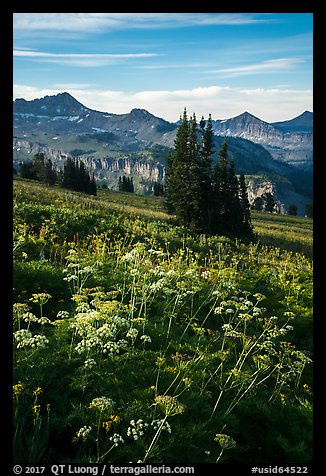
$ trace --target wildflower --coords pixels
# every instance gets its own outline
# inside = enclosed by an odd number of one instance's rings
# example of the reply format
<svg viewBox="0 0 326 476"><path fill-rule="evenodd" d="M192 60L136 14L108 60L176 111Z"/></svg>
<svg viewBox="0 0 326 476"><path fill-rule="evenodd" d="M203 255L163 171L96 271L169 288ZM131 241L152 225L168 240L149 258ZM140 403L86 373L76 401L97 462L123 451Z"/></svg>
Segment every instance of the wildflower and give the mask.
<svg viewBox="0 0 326 476"><path fill-rule="evenodd" d="M85 425L77 431L76 435L73 439L73 443L80 441L84 443L87 441L90 431L91 433L91 428L89 425L88 427Z"/></svg>
<svg viewBox="0 0 326 476"><path fill-rule="evenodd" d="M124 442L123 438L119 435L120 434L115 433L114 434L114 435L108 439L114 443L114 446L118 446L120 442L121 443L123 444Z"/></svg>
<svg viewBox="0 0 326 476"><path fill-rule="evenodd" d="M117 415L111 415L110 418L114 424L117 424L121 422L121 418Z"/></svg>
<svg viewBox="0 0 326 476"><path fill-rule="evenodd" d="M62 319L69 318L69 312L61 310L61 311L58 312L56 317L59 319Z"/></svg>
<svg viewBox="0 0 326 476"><path fill-rule="evenodd" d="M156 361L156 365L159 367L162 367L164 364L166 360L164 357L157 357Z"/></svg>
<svg viewBox="0 0 326 476"><path fill-rule="evenodd" d="M236 447L236 441L228 435L219 433L215 435L214 441L218 443L221 446L222 450L230 449Z"/></svg>
<svg viewBox="0 0 326 476"><path fill-rule="evenodd" d="M109 431L112 425L112 421L110 420L106 421L104 421L102 425L106 432Z"/></svg>
<svg viewBox="0 0 326 476"><path fill-rule="evenodd" d="M312 395L312 391L308 384L304 384L303 387L303 389L307 394Z"/></svg>
<svg viewBox="0 0 326 476"><path fill-rule="evenodd" d="M185 386L187 388L191 387L193 381L189 378L187 377L185 377L181 379Z"/></svg>
<svg viewBox="0 0 326 476"><path fill-rule="evenodd" d="M239 379L241 375L241 371L237 370L239 369L234 368L229 371L229 375L231 375L235 378L233 379Z"/></svg>
<svg viewBox="0 0 326 476"><path fill-rule="evenodd" d="M38 318L32 313L31 312L28 312L24 313L22 317L24 321L28 323L29 322L38 322Z"/></svg>
<svg viewBox="0 0 326 476"><path fill-rule="evenodd" d="M24 303L14 303L13 306L13 310L14 316L18 316L20 317L25 313L28 311L28 305Z"/></svg>
<svg viewBox="0 0 326 476"><path fill-rule="evenodd" d="M84 363L84 367L87 369L91 369L92 368L96 365L96 361L92 358L88 359L86 359Z"/></svg>
<svg viewBox="0 0 326 476"><path fill-rule="evenodd" d="M120 349L119 344L113 341L110 341L106 343L103 348L103 353L108 354L111 356L112 356L119 353L120 351Z"/></svg>
<svg viewBox="0 0 326 476"><path fill-rule="evenodd" d="M230 324L223 324L222 326L222 330L227 331L229 331L233 329L232 325Z"/></svg>
<svg viewBox="0 0 326 476"><path fill-rule="evenodd" d="M131 269L129 272L131 276L138 276L140 275L140 271L138 269L134 268L135 269Z"/></svg>
<svg viewBox="0 0 326 476"><path fill-rule="evenodd" d="M293 319L295 318L295 314L294 313L290 311L286 311L285 313L284 311L284 316L287 317L289 318L287 319Z"/></svg>
<svg viewBox="0 0 326 476"><path fill-rule="evenodd" d="M155 399L156 404L158 405L166 416L174 416L178 414L183 413L185 409L184 405L178 402L176 398L168 395L164 396L158 395Z"/></svg>
<svg viewBox="0 0 326 476"><path fill-rule="evenodd" d="M140 338L140 340L142 340L145 345L146 342L151 343L151 337L147 335L142 335Z"/></svg>
<svg viewBox="0 0 326 476"><path fill-rule="evenodd" d="M41 405L37 404L34 404L32 407L33 413L35 413L37 415L40 413Z"/></svg>
<svg viewBox="0 0 326 476"><path fill-rule="evenodd" d="M113 408L114 404L113 400L105 396L101 396L103 397L97 397L93 399L90 403L88 407L90 409L94 409L99 411L102 412Z"/></svg>
<svg viewBox="0 0 326 476"><path fill-rule="evenodd" d="M151 422L151 426L152 426L154 430L158 430L158 428L161 428L161 430L164 430L171 434L171 427L167 421L164 421L164 419L156 419Z"/></svg>
<svg viewBox="0 0 326 476"><path fill-rule="evenodd" d="M127 338L131 338L132 341L136 341L134 340L136 339L138 334L138 330L134 328L132 328L127 331L126 336Z"/></svg>
<svg viewBox="0 0 326 476"><path fill-rule="evenodd" d="M279 394L279 395L282 405L284 405L285 407L286 403L286 395L282 393Z"/></svg>
<svg viewBox="0 0 326 476"><path fill-rule="evenodd" d="M144 435L144 432L147 428L149 426L147 422L146 421L145 423L143 419L138 419L136 423L134 419L130 421L130 425L127 430L127 436L132 438L136 441L142 436Z"/></svg>
<svg viewBox="0 0 326 476"><path fill-rule="evenodd" d="M179 361L184 361L191 360L193 357L187 354L182 354L178 352L175 353L177 354L171 355L172 360Z"/></svg>
<svg viewBox="0 0 326 476"><path fill-rule="evenodd" d="M255 355L252 357L254 362L255 363L269 366L271 363L271 362L270 358L266 355Z"/></svg>
<svg viewBox="0 0 326 476"><path fill-rule="evenodd" d="M17 349L26 347L39 348L44 348L49 341L48 340L44 335L40 335L38 334L34 335L29 331L25 329L24 329L14 332L14 338L17 344Z"/></svg>
<svg viewBox="0 0 326 476"><path fill-rule="evenodd" d="M15 398L18 399L18 398L21 394L23 390L23 388L24 388L22 384L16 384L14 385L13 386L13 393Z"/></svg>
<svg viewBox="0 0 326 476"><path fill-rule="evenodd" d="M165 368L164 366L164 371L169 373L173 373L177 372L177 368L172 366L166 366Z"/></svg>
<svg viewBox="0 0 326 476"><path fill-rule="evenodd" d="M37 397L41 392L42 394L43 390L41 387L37 387L33 392L33 394L32 392L33 396Z"/></svg>
<svg viewBox="0 0 326 476"><path fill-rule="evenodd" d="M201 272L201 278L208 280L211 276L211 272L207 270L205 270Z"/></svg>
<svg viewBox="0 0 326 476"><path fill-rule="evenodd" d="M29 300L34 303L41 304L39 305L44 305L52 296L48 293L34 293L30 299Z"/></svg>
<svg viewBox="0 0 326 476"><path fill-rule="evenodd" d="M260 293L256 293L252 296L255 297L257 300L257 302L266 299L266 296Z"/></svg>

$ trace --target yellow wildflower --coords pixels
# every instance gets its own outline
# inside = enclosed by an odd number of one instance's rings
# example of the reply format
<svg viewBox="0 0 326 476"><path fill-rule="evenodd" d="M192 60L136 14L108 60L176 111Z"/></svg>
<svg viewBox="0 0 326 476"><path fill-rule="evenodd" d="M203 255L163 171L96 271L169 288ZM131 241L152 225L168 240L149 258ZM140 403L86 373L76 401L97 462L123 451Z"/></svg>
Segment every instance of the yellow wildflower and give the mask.
<svg viewBox="0 0 326 476"><path fill-rule="evenodd" d="M13 386L13 393L15 398L18 398L21 394L23 390L23 385L21 384L16 384L14 385Z"/></svg>
<svg viewBox="0 0 326 476"><path fill-rule="evenodd" d="M37 397L39 394L43 392L43 389L41 387L37 387L33 392L33 396Z"/></svg>

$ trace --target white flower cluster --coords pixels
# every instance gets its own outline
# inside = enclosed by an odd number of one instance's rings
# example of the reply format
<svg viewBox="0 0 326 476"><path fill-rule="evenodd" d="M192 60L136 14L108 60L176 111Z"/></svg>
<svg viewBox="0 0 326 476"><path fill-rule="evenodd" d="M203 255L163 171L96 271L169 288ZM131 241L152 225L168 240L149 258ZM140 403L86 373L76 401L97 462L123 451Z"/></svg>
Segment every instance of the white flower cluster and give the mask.
<svg viewBox="0 0 326 476"><path fill-rule="evenodd" d="M79 354L88 353L92 351L97 351L112 356L118 354L121 350L125 350L128 346L128 342L124 339L116 340L118 335L119 331L124 330L130 326L130 323L124 318L119 316L103 317L99 311L88 308L88 312L78 312L74 321L70 326L70 328L75 330L75 335L81 338L73 350Z"/></svg>
<svg viewBox="0 0 326 476"><path fill-rule="evenodd" d="M137 248L133 248L130 252L128 252L123 256L121 257L121 261L126 262L135 262L139 259L140 255L139 251Z"/></svg>
<svg viewBox="0 0 326 476"><path fill-rule="evenodd" d="M84 367L87 369L91 369L96 365L96 361L92 358L88 358L90 359L86 359L84 363Z"/></svg>
<svg viewBox="0 0 326 476"><path fill-rule="evenodd" d="M152 421L151 426L152 426L154 430L158 430L161 426L161 430L164 430L171 434L171 427L167 421L163 419L156 419Z"/></svg>
<svg viewBox="0 0 326 476"><path fill-rule="evenodd" d="M101 412L108 410L112 410L113 407L115 403L114 402L111 398L104 396L100 396L102 397L97 397L92 400L89 405L88 408L97 410Z"/></svg>
<svg viewBox="0 0 326 476"><path fill-rule="evenodd" d="M16 342L17 348L17 349L22 348L28 347L35 348L44 348L49 341L48 340L45 336L41 334L37 334L33 335L32 334L31 332L25 329L22 329L15 332L14 333L14 338Z"/></svg>
<svg viewBox="0 0 326 476"><path fill-rule="evenodd" d="M132 328L128 330L126 334L126 337L129 338L133 341L137 338L138 332L139 331L135 328Z"/></svg>
<svg viewBox="0 0 326 476"><path fill-rule="evenodd" d="M61 310L59 311L58 312L56 317L59 319L65 319L69 318L69 313L70 312Z"/></svg>
<svg viewBox="0 0 326 476"><path fill-rule="evenodd" d="M125 350L127 349L129 344L128 343L126 340L122 339L116 342L112 341L107 342L103 347L103 353L111 355L111 356L115 354L119 354L120 350Z"/></svg>
<svg viewBox="0 0 326 476"><path fill-rule="evenodd" d="M152 292L156 292L162 290L165 286L166 282L164 278L160 278L162 279L159 279L155 282L151 283L149 286L149 290Z"/></svg>
<svg viewBox="0 0 326 476"><path fill-rule="evenodd" d="M29 324L30 322L34 322L42 325L47 324L51 324L51 320L45 317L37 318L34 314L30 312L25 312L22 317L25 322Z"/></svg>
<svg viewBox="0 0 326 476"><path fill-rule="evenodd" d="M132 437L135 441L139 439L142 435L143 437L145 429L150 425L147 423L143 421L145 420L139 419L138 419L136 423L134 419L130 421L130 425L127 430L127 435L128 437Z"/></svg>
<svg viewBox="0 0 326 476"><path fill-rule="evenodd" d="M211 272L208 270L206 270L201 273L201 278L208 280L211 276Z"/></svg>
<svg viewBox="0 0 326 476"><path fill-rule="evenodd" d="M91 427L85 425L77 431L75 440L86 442L88 437L91 430Z"/></svg>
<svg viewBox="0 0 326 476"><path fill-rule="evenodd" d="M115 433L114 432L113 436L110 437L109 440L114 443L114 446L118 446L120 442L121 443L123 444L124 442L123 438L119 435L120 434Z"/></svg>
<svg viewBox="0 0 326 476"><path fill-rule="evenodd" d="M145 343L151 343L151 337L147 335L142 335L140 338L140 340L144 341L142 342Z"/></svg>

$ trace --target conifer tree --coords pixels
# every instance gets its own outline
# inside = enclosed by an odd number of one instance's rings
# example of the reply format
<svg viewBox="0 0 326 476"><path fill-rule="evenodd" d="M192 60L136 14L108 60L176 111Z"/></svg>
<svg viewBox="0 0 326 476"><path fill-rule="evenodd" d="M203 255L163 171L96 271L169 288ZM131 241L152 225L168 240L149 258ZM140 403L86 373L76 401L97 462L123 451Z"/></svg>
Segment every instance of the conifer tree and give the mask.
<svg viewBox="0 0 326 476"><path fill-rule="evenodd" d="M202 230L208 233L212 233L213 229L212 218L213 220L212 211L212 157L214 146L212 123L211 113L206 123L203 116L200 122L200 135L201 139L198 158L199 168L200 197L199 197L201 212L201 219L200 224Z"/></svg>
<svg viewBox="0 0 326 476"><path fill-rule="evenodd" d="M79 162L69 157L68 158L64 166L62 177L62 187L76 191L80 191L89 194L96 195L96 184L94 174L93 175L93 179L91 180L90 176L83 162Z"/></svg>
<svg viewBox="0 0 326 476"><path fill-rule="evenodd" d="M128 177L124 176L123 175L122 179L120 175L118 182L118 187L119 191L134 193L134 189L133 178Z"/></svg>
<svg viewBox="0 0 326 476"><path fill-rule="evenodd" d="M228 186L226 198L226 205L225 228L228 233L234 236L238 234L242 226L242 210L239 193L239 186L238 179L235 173L235 165L233 159L229 165L228 172Z"/></svg>
<svg viewBox="0 0 326 476"><path fill-rule="evenodd" d="M166 206L169 213L174 213L180 224L202 233L252 237L252 230L249 204L244 176L236 177L234 160L228 163L228 142L224 141L218 154L219 160L212 167L212 156L214 145L214 140L211 115L206 123L203 116L199 124L199 132L195 114L188 120L185 108L176 136L174 152L169 155L166 176Z"/></svg>
<svg viewBox="0 0 326 476"><path fill-rule="evenodd" d="M189 166L187 158L188 154L188 144L189 128L186 108L185 108L177 131L174 143L174 152L169 154L168 159L166 177L166 185L167 195L165 203L168 212L176 215L178 219L183 225L188 226L189 222L188 211L189 203L187 204L188 195L186 192L187 185L189 182Z"/></svg>
<svg viewBox="0 0 326 476"><path fill-rule="evenodd" d="M245 177L242 172L239 177L239 192L240 200L242 215L242 230L243 230L242 234L248 238L251 239L254 237L252 224L251 221L250 205L248 197L247 186L246 187Z"/></svg>

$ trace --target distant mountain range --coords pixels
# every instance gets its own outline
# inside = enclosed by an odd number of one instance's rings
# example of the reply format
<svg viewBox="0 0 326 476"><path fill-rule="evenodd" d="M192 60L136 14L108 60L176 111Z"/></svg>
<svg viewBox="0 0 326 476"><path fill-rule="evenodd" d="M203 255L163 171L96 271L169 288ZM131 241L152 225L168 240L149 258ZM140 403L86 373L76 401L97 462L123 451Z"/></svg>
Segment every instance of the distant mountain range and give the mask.
<svg viewBox="0 0 326 476"><path fill-rule="evenodd" d="M78 157L94 170L97 179L107 181L109 185L114 184L119 175L133 175L136 179L135 183L146 191L150 182L163 180L167 155L174 144L178 123L171 123L155 116L143 109L134 109L128 114L118 114L96 111L86 107L67 92L29 101L23 99L16 99L13 104L14 121L13 138L13 158L15 167L19 169L19 162L29 159L37 152L42 151L61 168L67 156ZM227 138L230 155L234 158L237 171L249 175L264 176L275 182L287 183L292 191L290 195L300 203L299 209L312 196L312 161L313 113L308 111L289 121L267 123L247 112L227 120L213 120L213 127L217 153L223 141Z"/></svg>
<svg viewBox="0 0 326 476"><path fill-rule="evenodd" d="M313 113L306 111L301 115L291 120L282 122L270 123L263 121L247 112L235 117L225 120L218 120L214 121L214 132L216 135L230 137L240 137L262 145L274 158L305 169L312 169L313 153Z"/></svg>

